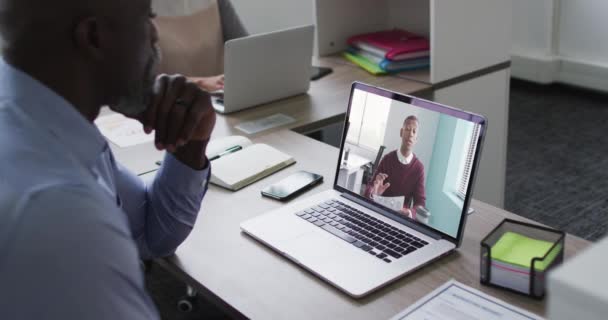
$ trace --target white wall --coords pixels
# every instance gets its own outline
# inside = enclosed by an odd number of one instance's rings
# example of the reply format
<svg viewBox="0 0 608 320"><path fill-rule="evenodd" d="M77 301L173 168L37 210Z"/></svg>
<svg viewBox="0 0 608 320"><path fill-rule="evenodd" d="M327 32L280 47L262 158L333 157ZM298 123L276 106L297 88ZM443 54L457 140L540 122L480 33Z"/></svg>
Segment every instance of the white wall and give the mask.
<svg viewBox="0 0 608 320"><path fill-rule="evenodd" d="M560 9L559 40L558 52L560 56L586 62L602 64L608 65L608 0L562 0Z"/></svg>
<svg viewBox="0 0 608 320"><path fill-rule="evenodd" d="M561 82L594 89L608 91L608 25L606 21L608 10L608 0L513 0L513 20L512 72L514 77L542 83Z"/></svg>
<svg viewBox="0 0 608 320"><path fill-rule="evenodd" d="M513 7L512 40L512 51L516 53L534 55L544 55L551 54L552 39L553 7L554 0L512 0Z"/></svg>
<svg viewBox="0 0 608 320"><path fill-rule="evenodd" d="M253 34L272 31L296 26L313 24L313 0L231 0L248 31Z"/></svg>

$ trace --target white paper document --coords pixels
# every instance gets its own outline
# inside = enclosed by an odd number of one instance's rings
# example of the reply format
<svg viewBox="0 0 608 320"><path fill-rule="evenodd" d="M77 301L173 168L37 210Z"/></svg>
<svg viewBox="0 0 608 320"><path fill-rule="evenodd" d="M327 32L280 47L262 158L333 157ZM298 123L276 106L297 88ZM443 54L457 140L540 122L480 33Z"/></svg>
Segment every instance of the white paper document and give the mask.
<svg viewBox="0 0 608 320"><path fill-rule="evenodd" d="M441 319L464 320L542 320L542 318L529 312L514 306L454 280L451 280L418 301L416 303L395 316L390 320L437 320Z"/></svg>
<svg viewBox="0 0 608 320"><path fill-rule="evenodd" d="M102 134L113 143L122 148L150 142L154 140L154 134L147 134L143 131L142 124L136 120L128 118L120 114L113 114L100 117L95 121L95 123Z"/></svg>
<svg viewBox="0 0 608 320"><path fill-rule="evenodd" d="M285 125L297 121L291 117L281 113L250 121L244 122L235 126L235 128L247 134L253 134L273 128Z"/></svg>
<svg viewBox="0 0 608 320"><path fill-rule="evenodd" d="M375 202L383 206L391 209L395 211L401 211L404 205L405 200L405 196L391 197L385 197L377 195L373 195L372 197Z"/></svg>

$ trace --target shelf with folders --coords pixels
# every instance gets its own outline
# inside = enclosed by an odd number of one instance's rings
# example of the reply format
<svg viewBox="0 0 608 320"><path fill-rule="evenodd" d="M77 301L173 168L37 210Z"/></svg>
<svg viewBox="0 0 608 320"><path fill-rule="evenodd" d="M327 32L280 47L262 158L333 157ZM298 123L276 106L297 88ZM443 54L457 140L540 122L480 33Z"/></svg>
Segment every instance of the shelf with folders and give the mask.
<svg viewBox="0 0 608 320"><path fill-rule="evenodd" d="M348 39L356 35L395 29L401 29L427 38L430 44L429 57L430 67L397 73L401 77L432 84L436 84L509 61L510 41L510 2L501 0L314 0L317 38L317 55L322 56L340 57L349 48Z"/></svg>

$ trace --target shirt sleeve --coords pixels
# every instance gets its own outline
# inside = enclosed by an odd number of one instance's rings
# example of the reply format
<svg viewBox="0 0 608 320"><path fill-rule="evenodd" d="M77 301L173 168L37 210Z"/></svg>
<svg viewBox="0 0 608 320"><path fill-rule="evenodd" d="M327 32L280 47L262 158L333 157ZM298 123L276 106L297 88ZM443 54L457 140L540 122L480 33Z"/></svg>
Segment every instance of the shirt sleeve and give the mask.
<svg viewBox="0 0 608 320"><path fill-rule="evenodd" d="M0 278L3 287L11 290L0 290L0 307L3 319L90 319L94 320L111 319L159 319L154 303L145 290L143 273L139 264L138 254L123 214L106 194L96 195L80 186L54 186L29 195L19 213L20 223L11 231L13 240L8 247L3 248L2 271Z"/></svg>
<svg viewBox="0 0 608 320"><path fill-rule="evenodd" d="M117 185L118 193L122 201L122 206L128 217L131 230L140 252L141 258L146 259L171 255L189 234L197 218L201 202L207 190L210 170L209 164L204 170L195 170L183 164L171 154L167 153L161 166L152 180L147 183L141 178L136 176L117 163Z"/></svg>
<svg viewBox="0 0 608 320"><path fill-rule="evenodd" d="M419 172L413 196L414 202L411 209L412 213L412 218L416 219L417 206L426 206L426 198L424 180L425 182L424 175L425 175L424 171L424 167L421 162L420 165L417 167Z"/></svg>

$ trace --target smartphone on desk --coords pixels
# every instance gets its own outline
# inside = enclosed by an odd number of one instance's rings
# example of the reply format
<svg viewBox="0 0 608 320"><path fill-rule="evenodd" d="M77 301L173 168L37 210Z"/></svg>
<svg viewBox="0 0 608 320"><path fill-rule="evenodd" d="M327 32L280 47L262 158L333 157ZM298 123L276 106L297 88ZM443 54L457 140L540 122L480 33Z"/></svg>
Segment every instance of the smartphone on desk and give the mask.
<svg viewBox="0 0 608 320"><path fill-rule="evenodd" d="M323 176L313 173L305 171L299 171L284 179L263 189L261 192L263 196L269 197L277 200L284 201L288 200L318 184L323 181Z"/></svg>

